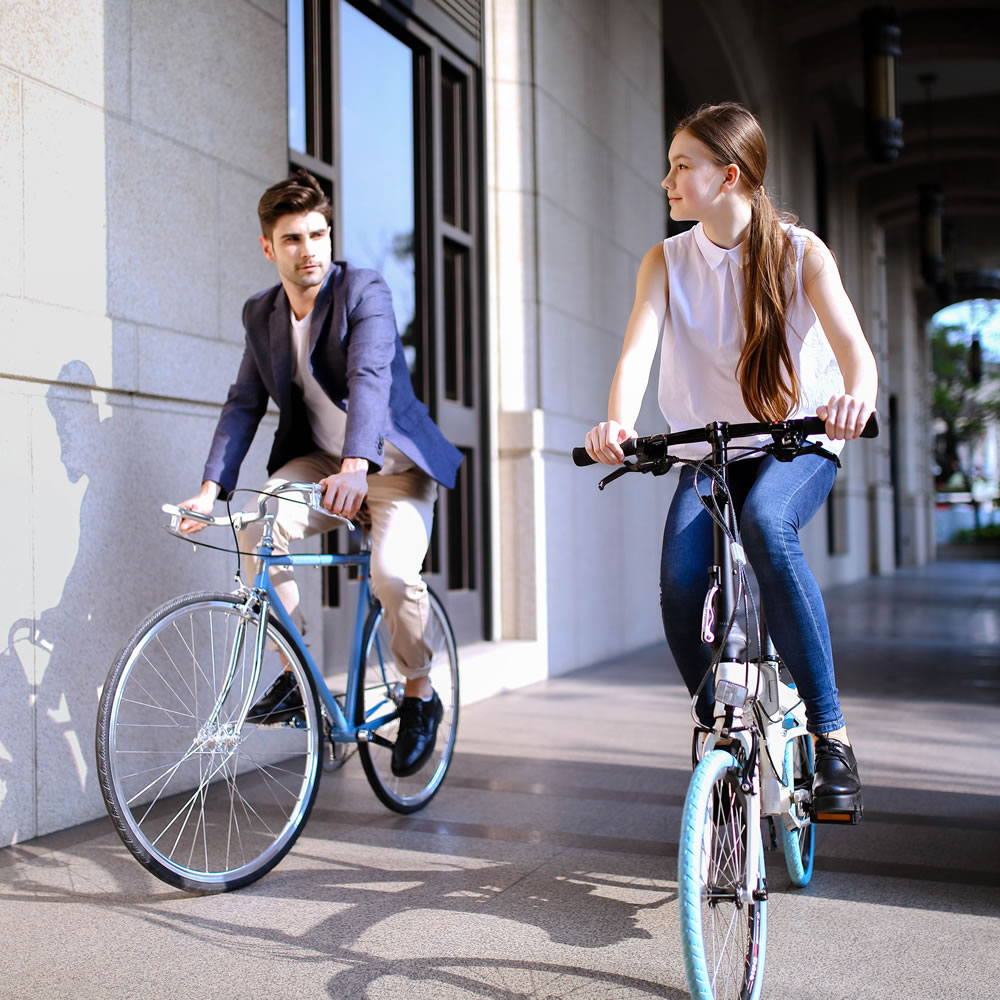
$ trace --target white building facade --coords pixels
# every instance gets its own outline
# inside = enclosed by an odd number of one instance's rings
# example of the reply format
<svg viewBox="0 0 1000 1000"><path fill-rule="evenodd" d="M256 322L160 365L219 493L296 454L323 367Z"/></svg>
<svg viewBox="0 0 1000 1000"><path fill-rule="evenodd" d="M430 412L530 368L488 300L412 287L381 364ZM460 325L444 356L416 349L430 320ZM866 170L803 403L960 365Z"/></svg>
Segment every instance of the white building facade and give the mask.
<svg viewBox="0 0 1000 1000"><path fill-rule="evenodd" d="M676 477L624 481L600 495L595 471L574 468L568 453L603 416L641 256L668 233L662 179L672 122L703 100L740 99L759 112L771 142L768 191L831 244L881 368L883 407L895 396L893 433L849 448L831 502L805 531L806 554L824 587L928 560L934 553L926 369L919 287L905 212L893 226L861 196L862 181L836 169L836 126L810 107L770 20L781 4L705 3L678 9L659 0L357 0L218 0L77 0L69 5L29 0L0 6L0 211L7 237L0 245L0 401L7 559L0 609L8 640L0 673L0 845L21 841L103 815L92 747L98 694L114 655L152 608L181 592L232 586L233 557L181 543L160 531L159 504L194 494L215 423L242 353L242 302L276 280L257 243L256 199L293 164L312 168L334 195L336 252L399 272L391 281L420 393L447 434L467 452L466 475L454 497L443 497L427 577L451 610L459 632L465 698L479 698L656 643L663 644L658 597L659 538ZM382 132L408 149L398 228L367 231L360 177L387 169ZM313 646L331 659L343 648L351 585L315 574L304 579ZM383 72L355 98L340 73L370 36L400 63L399 77ZM267 416L241 474L241 486L259 485L275 422ZM655 432L663 423L650 389L639 430ZM384 105L411 123L387 128L377 115ZM829 150L821 200L815 143Z"/></svg>

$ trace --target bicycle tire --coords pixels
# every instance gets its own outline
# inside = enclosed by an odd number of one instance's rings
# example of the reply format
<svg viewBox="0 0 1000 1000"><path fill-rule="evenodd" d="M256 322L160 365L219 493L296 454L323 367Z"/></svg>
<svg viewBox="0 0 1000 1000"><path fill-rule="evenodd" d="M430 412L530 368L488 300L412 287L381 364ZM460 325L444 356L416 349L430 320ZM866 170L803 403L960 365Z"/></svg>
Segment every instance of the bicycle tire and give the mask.
<svg viewBox="0 0 1000 1000"><path fill-rule="evenodd" d="M413 775L401 779L391 773L392 749L374 742L359 742L358 752L369 784L382 803L395 812L409 814L425 807L439 790L451 763L456 741L459 712L459 677L457 647L449 618L438 597L428 588L430 619L425 630L425 640L432 650L431 683L441 700L444 712L439 726L434 750L426 763ZM393 744L398 727L398 708L402 701L405 678L399 670L392 655L389 632L381 605L375 602L366 621L361 648L360 683L355 709L355 723L359 725L388 716L377 730L378 735Z"/></svg>
<svg viewBox="0 0 1000 1000"><path fill-rule="evenodd" d="M704 757L694 771L684 805L678 859L678 892L682 948L689 991L694 1000L757 1000L762 987L765 961L767 898L739 900L734 890L744 882L748 852L756 842L759 860L757 891L765 888L763 844L759 828L751 830L748 821L747 796L742 790L732 754L717 749Z"/></svg>
<svg viewBox="0 0 1000 1000"><path fill-rule="evenodd" d="M272 618L267 622L262 667L249 704L253 706L288 664L297 685L302 708L293 718L276 724L248 721L236 732L233 721L246 701L260 619L244 608L245 598L229 593L189 593L165 604L150 615L115 658L99 702L96 742L98 775L107 810L122 841L142 866L167 884L192 892L213 893L236 889L265 875L288 853L309 817L318 789L320 770L321 716L311 675L284 628ZM223 700L219 699L230 662L236 668Z"/></svg>
<svg viewBox="0 0 1000 1000"><path fill-rule="evenodd" d="M801 819L805 820L805 824L791 831L781 823L782 842L786 865L790 879L795 886L804 887L809 883L813 871L815 850L815 825L811 821L807 811L802 811L793 803L791 807ZM786 741L783 768L783 780L786 785L792 782L793 788L811 790L813 775L813 757L811 740L808 735L800 735Z"/></svg>

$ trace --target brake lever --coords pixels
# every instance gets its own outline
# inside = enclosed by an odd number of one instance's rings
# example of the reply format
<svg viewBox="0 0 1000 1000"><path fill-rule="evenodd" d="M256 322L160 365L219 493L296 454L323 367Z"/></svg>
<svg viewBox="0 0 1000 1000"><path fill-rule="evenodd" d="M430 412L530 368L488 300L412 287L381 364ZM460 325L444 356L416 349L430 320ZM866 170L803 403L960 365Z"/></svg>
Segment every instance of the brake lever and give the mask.
<svg viewBox="0 0 1000 1000"><path fill-rule="evenodd" d="M637 471L637 463L625 463L607 476L601 479L597 484L599 490L603 491L607 485L629 472Z"/></svg>
<svg viewBox="0 0 1000 1000"><path fill-rule="evenodd" d="M677 460L674 456L665 455L652 458L647 458L624 464L599 482L598 486L599 490L604 490L605 486L619 478L623 475L631 472L644 473L650 473L655 476L659 476L669 472Z"/></svg>

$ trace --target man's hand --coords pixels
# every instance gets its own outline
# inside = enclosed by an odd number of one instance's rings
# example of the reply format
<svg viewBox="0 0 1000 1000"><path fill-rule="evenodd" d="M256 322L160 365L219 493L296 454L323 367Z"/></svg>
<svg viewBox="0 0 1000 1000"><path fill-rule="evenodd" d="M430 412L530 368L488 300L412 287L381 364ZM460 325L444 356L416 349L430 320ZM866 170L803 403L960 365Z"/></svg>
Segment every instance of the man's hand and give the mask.
<svg viewBox="0 0 1000 1000"><path fill-rule="evenodd" d="M220 485L211 481L205 481L202 485L201 491L196 496L177 505L206 515L211 515L215 501L219 495ZM203 529L206 525L199 521L184 518L180 521L179 530L184 533L195 533Z"/></svg>
<svg viewBox="0 0 1000 1000"><path fill-rule="evenodd" d="M618 465L624 461L624 453L620 445L626 440L637 436L636 430L624 427L616 421L610 420L599 424L586 433L585 446L588 455L594 460L605 464Z"/></svg>
<svg viewBox="0 0 1000 1000"><path fill-rule="evenodd" d="M826 406L818 406L816 412L818 417L826 421L826 433L831 440L849 440L859 438L874 409L860 398L847 394L832 397Z"/></svg>
<svg viewBox="0 0 1000 1000"><path fill-rule="evenodd" d="M323 506L332 512L348 519L354 518L368 493L367 482L368 461L364 458L343 458L341 471L320 481L320 485L324 486Z"/></svg>

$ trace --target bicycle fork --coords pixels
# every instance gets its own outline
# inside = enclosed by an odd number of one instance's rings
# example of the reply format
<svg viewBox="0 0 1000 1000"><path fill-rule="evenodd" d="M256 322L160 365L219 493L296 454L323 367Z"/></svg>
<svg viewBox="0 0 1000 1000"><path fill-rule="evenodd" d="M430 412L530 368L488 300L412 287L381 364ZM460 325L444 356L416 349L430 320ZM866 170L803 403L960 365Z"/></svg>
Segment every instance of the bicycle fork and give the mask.
<svg viewBox="0 0 1000 1000"><path fill-rule="evenodd" d="M235 633L225 675L212 712L196 736L199 751L206 752L234 749L240 739L241 732L252 703L259 679L267 632L268 601L266 596L250 591L240 613L240 620ZM230 695L244 650L248 622L255 619L258 625L249 680L246 684L241 706L232 720L220 726L219 721L223 706ZM256 613L253 608L254 603L257 607Z"/></svg>

